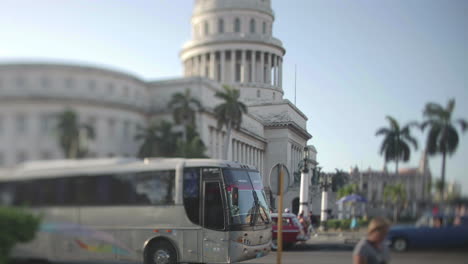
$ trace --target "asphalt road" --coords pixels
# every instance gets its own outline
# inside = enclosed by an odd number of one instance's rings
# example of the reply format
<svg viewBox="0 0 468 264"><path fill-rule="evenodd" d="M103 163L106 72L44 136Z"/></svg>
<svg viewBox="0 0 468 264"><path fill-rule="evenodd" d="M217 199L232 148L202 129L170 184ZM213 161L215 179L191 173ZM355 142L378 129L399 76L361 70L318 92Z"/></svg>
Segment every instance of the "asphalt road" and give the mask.
<svg viewBox="0 0 468 264"><path fill-rule="evenodd" d="M321 264L348 264L352 263L352 251L353 247L349 245L337 244L307 244L305 245L298 245L293 249L283 252L282 263L285 264L304 264L308 263ZM468 264L468 250L442 250L420 251L411 251L403 253L392 253L392 259L391 263L400 264ZM261 258L241 263L275 264L277 256L275 252L271 252L268 256Z"/></svg>

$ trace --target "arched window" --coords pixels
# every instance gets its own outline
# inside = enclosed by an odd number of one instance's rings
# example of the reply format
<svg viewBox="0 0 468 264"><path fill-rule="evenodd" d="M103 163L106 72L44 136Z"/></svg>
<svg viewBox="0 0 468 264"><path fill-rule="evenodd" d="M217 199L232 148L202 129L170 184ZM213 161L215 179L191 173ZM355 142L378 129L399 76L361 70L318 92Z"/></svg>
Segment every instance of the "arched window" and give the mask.
<svg viewBox="0 0 468 264"><path fill-rule="evenodd" d="M207 35L209 34L209 25L207 21L205 21L204 24L204 34Z"/></svg>
<svg viewBox="0 0 468 264"><path fill-rule="evenodd" d="M263 22L262 26L262 30L263 34L266 34L266 22Z"/></svg>
<svg viewBox="0 0 468 264"><path fill-rule="evenodd" d="M241 30L241 23L239 18L236 18L234 24L234 32L239 33Z"/></svg>
<svg viewBox="0 0 468 264"><path fill-rule="evenodd" d="M224 33L224 21L223 19L219 19L218 22L218 33Z"/></svg>
<svg viewBox="0 0 468 264"><path fill-rule="evenodd" d="M250 33L255 33L256 29L256 24L254 19L251 19L250 22Z"/></svg>
<svg viewBox="0 0 468 264"><path fill-rule="evenodd" d="M274 91L273 93L273 100L277 99L276 98L276 95Z"/></svg>
<svg viewBox="0 0 468 264"><path fill-rule="evenodd" d="M260 98L261 93L260 90L257 90L257 98Z"/></svg>

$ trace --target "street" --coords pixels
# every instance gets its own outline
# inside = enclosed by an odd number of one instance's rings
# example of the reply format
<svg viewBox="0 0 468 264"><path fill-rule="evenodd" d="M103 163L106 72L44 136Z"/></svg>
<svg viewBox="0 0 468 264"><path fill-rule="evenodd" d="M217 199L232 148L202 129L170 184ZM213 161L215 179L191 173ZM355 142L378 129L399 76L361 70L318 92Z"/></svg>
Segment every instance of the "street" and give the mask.
<svg viewBox="0 0 468 264"><path fill-rule="evenodd" d="M302 264L306 263L329 264L345 264L352 263L352 245L334 244L306 244L304 245L298 245L293 249L283 252L282 263L287 264ZM405 264L468 264L468 251L459 249L456 250L442 250L420 251L411 251L404 253L396 253L392 252L392 263ZM272 264L276 264L276 252L272 252L267 256L259 259L247 261L242 263Z"/></svg>

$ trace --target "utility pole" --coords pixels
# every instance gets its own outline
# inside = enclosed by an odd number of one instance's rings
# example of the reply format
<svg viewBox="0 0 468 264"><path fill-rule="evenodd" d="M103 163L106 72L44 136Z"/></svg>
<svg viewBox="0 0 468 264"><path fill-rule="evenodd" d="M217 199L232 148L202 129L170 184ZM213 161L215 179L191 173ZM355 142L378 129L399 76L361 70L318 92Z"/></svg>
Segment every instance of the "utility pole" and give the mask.
<svg viewBox="0 0 468 264"><path fill-rule="evenodd" d="M308 217L309 213L308 203L309 185L309 170L308 163L310 162L309 151L308 146L304 147L303 160L303 164L301 172L300 191L300 193L299 214L302 213L304 217Z"/></svg>

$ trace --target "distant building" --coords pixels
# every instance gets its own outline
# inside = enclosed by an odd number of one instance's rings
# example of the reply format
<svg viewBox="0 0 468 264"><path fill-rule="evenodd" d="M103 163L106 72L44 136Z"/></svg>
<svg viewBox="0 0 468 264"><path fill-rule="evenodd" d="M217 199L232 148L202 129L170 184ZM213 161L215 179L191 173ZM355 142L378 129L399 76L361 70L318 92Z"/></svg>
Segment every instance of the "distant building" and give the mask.
<svg viewBox="0 0 468 264"><path fill-rule="evenodd" d="M281 41L273 36L273 26L275 17L270 0L196 0L191 21L192 39L184 45L180 54L184 77L167 80L143 80L137 76L99 67L41 62L0 64L0 167L10 167L25 161L63 158L54 130L57 113L69 107L77 113L80 121L91 125L96 130L96 139L90 142L90 157L135 156L141 143L134 140L138 126L146 126L150 121L173 120L168 104L173 94L190 89L192 95L201 102L204 110L197 113L196 122L198 131L207 148L206 155L212 158L221 158L226 130L218 128L213 108L222 101L214 96L226 84L239 89L242 99L248 106L248 114L243 116L243 123L240 131L233 131L228 159L256 166L263 174L265 186L268 186L270 169L277 163L285 163L292 175L297 169L304 147L312 136L307 130L307 116L292 103L283 97L283 57L286 51ZM297 187L285 198L285 206L289 208L299 195Z"/></svg>
<svg viewBox="0 0 468 264"><path fill-rule="evenodd" d="M385 186L398 184L402 183L406 190L407 206L404 211L410 215L414 215L424 208L427 203L432 200L430 188L431 178L431 173L428 164L427 154L423 153L419 166L415 168L400 168L398 175L393 172L386 169L380 170L374 170L370 169L361 172L358 167L351 168L348 174L350 184L357 184L361 193L367 198L368 202L365 206L358 207L360 212L370 216L379 215L383 213L388 213L389 207L384 198L384 190ZM329 209L332 209L332 214L337 216L339 209L336 203L336 193L330 193L329 198ZM316 194L311 202L313 211L319 213L321 210L321 196ZM344 206L344 215L349 214L349 207ZM317 189L314 193L318 193Z"/></svg>

